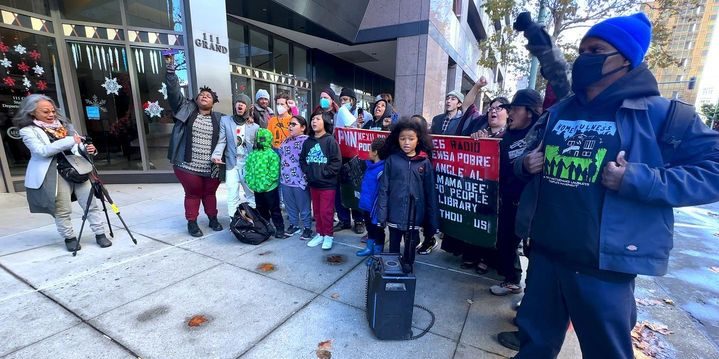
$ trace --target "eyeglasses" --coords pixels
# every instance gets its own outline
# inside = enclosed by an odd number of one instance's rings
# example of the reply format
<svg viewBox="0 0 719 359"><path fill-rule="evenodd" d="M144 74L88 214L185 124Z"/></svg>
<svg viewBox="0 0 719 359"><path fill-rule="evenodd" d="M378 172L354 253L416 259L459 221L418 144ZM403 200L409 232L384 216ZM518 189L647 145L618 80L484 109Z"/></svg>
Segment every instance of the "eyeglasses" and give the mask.
<svg viewBox="0 0 719 359"><path fill-rule="evenodd" d="M491 106L488 108L488 112L494 111L499 112L505 109L504 107L496 106Z"/></svg>
<svg viewBox="0 0 719 359"><path fill-rule="evenodd" d="M299 126L299 123L291 122L288 125L288 127L292 127Z"/></svg>

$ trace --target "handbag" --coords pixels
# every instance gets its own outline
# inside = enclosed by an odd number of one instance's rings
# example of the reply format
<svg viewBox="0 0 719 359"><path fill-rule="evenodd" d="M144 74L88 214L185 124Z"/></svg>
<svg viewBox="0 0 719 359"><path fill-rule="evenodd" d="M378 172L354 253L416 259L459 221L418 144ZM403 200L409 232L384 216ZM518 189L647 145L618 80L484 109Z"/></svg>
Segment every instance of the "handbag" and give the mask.
<svg viewBox="0 0 719 359"><path fill-rule="evenodd" d="M89 173L93 171L93 166L86 158L77 155L67 154L63 152L63 156L58 158L57 168L59 175L68 181L74 183L85 183L89 178Z"/></svg>

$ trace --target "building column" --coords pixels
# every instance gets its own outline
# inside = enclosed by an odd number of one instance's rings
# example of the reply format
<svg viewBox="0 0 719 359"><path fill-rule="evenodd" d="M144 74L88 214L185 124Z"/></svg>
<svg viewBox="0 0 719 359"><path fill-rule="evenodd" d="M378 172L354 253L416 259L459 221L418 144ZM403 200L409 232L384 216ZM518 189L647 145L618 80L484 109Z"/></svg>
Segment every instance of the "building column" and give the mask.
<svg viewBox="0 0 719 359"><path fill-rule="evenodd" d="M416 114L422 114L429 122L432 117L443 112L444 99L446 94L448 68L448 56L441 46L425 33L424 35L397 38L397 45L395 87L395 109L402 116L410 116Z"/></svg>

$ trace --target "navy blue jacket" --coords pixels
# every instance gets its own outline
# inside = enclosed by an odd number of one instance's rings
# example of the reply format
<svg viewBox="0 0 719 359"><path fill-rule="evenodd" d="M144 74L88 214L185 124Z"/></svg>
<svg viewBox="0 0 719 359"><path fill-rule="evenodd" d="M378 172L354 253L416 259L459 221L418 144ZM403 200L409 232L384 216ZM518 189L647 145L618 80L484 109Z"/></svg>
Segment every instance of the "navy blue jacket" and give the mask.
<svg viewBox="0 0 719 359"><path fill-rule="evenodd" d="M434 171L431 163L426 154L422 153L411 158L401 152L396 152L388 157L385 161L385 168L380 180L380 189L378 195L377 215L378 223L385 223L405 232L408 228L410 194L415 197L415 206L414 229L425 227L433 235L439 228L438 209L438 200L436 192Z"/></svg>
<svg viewBox="0 0 719 359"><path fill-rule="evenodd" d="M608 190L602 207L599 246L599 269L633 274L654 275L663 275L667 272L669 253L673 246L673 207L690 206L719 201L719 133L710 129L695 115L676 152L672 163L665 164L661 154L660 140L670 101L659 96L625 97L615 115L620 143L620 150L625 150L628 163L618 191ZM523 158L543 141L545 128L552 128L557 117L570 101L578 101L572 95L551 108L541 117L527 136L527 150L515 162L514 170L517 175L531 181L522 194L516 222L517 236L528 237L532 225L548 225L531 222L537 205L541 175L530 176L524 171ZM644 64L627 73L621 81L626 86L647 86L656 89L658 84Z"/></svg>
<svg viewBox="0 0 719 359"><path fill-rule="evenodd" d="M373 224L377 224L376 207L379 188L380 177L383 172L385 161L381 160L375 163L367 159L366 164L366 169L363 177L359 201L359 208L364 211L369 212L372 220Z"/></svg>

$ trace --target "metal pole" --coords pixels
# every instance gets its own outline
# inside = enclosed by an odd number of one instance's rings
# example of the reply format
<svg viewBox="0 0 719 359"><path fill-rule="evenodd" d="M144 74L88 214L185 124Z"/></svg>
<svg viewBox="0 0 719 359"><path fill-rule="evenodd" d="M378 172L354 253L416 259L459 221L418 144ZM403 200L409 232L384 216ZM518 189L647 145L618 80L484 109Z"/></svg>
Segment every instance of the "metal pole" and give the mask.
<svg viewBox="0 0 719 359"><path fill-rule="evenodd" d="M537 75L539 64L538 59L533 55L531 60L529 77L528 84L528 88L535 89L536 85ZM546 0L540 0L540 6L539 15L537 23L541 26L545 25L547 14Z"/></svg>

